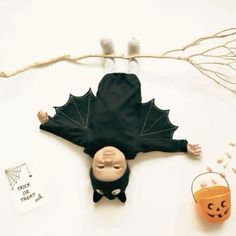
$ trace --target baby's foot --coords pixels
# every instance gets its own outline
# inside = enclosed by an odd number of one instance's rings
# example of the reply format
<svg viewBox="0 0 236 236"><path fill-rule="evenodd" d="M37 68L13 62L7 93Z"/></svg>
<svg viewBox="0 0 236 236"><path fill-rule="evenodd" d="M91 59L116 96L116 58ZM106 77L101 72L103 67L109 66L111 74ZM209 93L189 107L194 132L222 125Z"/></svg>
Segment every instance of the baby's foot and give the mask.
<svg viewBox="0 0 236 236"><path fill-rule="evenodd" d="M103 53L106 55L111 55L115 53L113 42L110 38L101 38L100 41L101 46L103 50Z"/></svg>
<svg viewBox="0 0 236 236"><path fill-rule="evenodd" d="M47 112L39 111L37 115L39 120L42 124L45 124L48 120L49 118Z"/></svg>
<svg viewBox="0 0 236 236"><path fill-rule="evenodd" d="M136 55L140 54L140 43L138 39L133 37L133 39L132 37L128 43L127 52L128 50L128 56Z"/></svg>

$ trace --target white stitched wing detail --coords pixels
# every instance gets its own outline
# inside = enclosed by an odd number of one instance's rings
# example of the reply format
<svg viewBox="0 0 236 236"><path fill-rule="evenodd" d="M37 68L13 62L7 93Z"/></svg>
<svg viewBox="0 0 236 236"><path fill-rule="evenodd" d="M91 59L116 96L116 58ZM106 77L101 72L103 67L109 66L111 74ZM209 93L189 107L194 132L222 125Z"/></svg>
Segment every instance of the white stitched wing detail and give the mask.
<svg viewBox="0 0 236 236"><path fill-rule="evenodd" d="M140 132L140 136L146 136L151 135L156 138L167 138L169 139L173 137L174 132L178 127L172 124L169 119L168 114L169 116L169 110L162 110L155 105L154 99L150 101L141 105L140 115L141 123L140 122L141 127Z"/></svg>
<svg viewBox="0 0 236 236"><path fill-rule="evenodd" d="M56 111L56 113L54 117L59 118L61 120L65 119L67 122L69 121L81 127L86 128L87 128L88 123L89 119L90 111L92 109L95 99L95 97L90 88L89 91L83 96L75 96L70 94L70 96L68 100L65 105L58 107L54 107Z"/></svg>

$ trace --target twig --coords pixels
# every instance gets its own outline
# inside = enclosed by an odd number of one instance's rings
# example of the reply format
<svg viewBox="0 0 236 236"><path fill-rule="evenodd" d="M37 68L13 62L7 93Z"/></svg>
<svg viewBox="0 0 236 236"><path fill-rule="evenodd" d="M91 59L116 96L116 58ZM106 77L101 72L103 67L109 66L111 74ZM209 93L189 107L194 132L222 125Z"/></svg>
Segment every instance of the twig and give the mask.
<svg viewBox="0 0 236 236"><path fill-rule="evenodd" d="M128 60L134 58L147 58L170 59L184 61L191 64L193 66L201 73L208 78L209 78L219 85L233 93L236 94L236 90L230 87L225 85L222 81L228 84L232 85L236 85L236 83L231 81L227 75L214 69L210 69L204 66L209 65L215 65L224 66L236 72L236 68L232 65L236 62L236 47L230 44L236 43L236 28L229 28L212 35L200 38L185 46L179 49L170 50L159 55L148 55L142 54L130 56L124 55L114 55L92 54L88 54L80 56L74 57L70 55L64 55L46 60L47 61L36 62L12 72L0 72L0 77L7 78L18 74L28 70L34 68L45 66L56 63L60 61L67 61L73 63L75 63L81 60L89 58L116 58ZM199 46L205 42L213 39L217 39L218 45L212 47L201 51L200 52L191 54L187 56L174 55L172 54L177 52L180 53L186 51L191 48ZM216 52L220 49L224 49L226 52L220 54ZM226 39L227 41L223 43L220 39ZM198 62L197 59L206 60Z"/></svg>
<svg viewBox="0 0 236 236"><path fill-rule="evenodd" d="M93 54L88 54L76 57L71 57L73 56L66 54L68 55L63 55L58 57L52 58L48 60L39 62L36 62L21 68L13 72L7 72L1 71L0 73L0 77L2 77L7 78L18 74L33 68L38 67L47 66L56 63L60 61L66 61L74 63L78 62L77 61L89 58L115 58L124 59L128 60L134 58L158 58L163 59L161 58L169 59L184 60L184 58L172 56L167 56L163 57L158 55L138 55L128 56L121 54L123 55L113 55Z"/></svg>
<svg viewBox="0 0 236 236"><path fill-rule="evenodd" d="M171 50L166 52L161 55L164 56L170 53L180 51L184 51L189 48L191 47L200 45L201 42L214 38L216 39L217 38L223 38L232 36L236 34L236 28L228 28L230 29L226 29L210 36L203 37L198 39L191 43L183 47L183 48ZM232 33L228 33L221 35L220 34L227 32L229 31L235 31Z"/></svg>

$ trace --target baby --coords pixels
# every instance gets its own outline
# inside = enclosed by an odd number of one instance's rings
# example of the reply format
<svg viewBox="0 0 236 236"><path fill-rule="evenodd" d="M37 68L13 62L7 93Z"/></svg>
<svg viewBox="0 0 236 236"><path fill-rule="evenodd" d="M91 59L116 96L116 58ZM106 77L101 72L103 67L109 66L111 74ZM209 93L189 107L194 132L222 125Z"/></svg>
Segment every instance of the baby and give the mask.
<svg viewBox="0 0 236 236"><path fill-rule="evenodd" d="M90 171L91 182L94 190L93 201L97 202L104 196L111 200L117 198L124 203L126 200L125 190L128 184L130 170L126 160L130 159L134 159L138 152L158 151L175 152L186 152L195 156L200 155L201 149L198 144L190 144L185 140L178 140L172 139L173 134L177 127L172 124L168 118L168 112L160 109L156 107L153 100L148 103L141 103L141 86L137 76L139 69L139 65L137 59L133 58L128 61L128 73L121 73L115 72L116 66L115 59L105 57L104 62L105 74L100 83L95 97L90 89L83 97L76 97L71 95L69 101L63 106L56 109L56 115L53 117L48 116L47 112L39 111L38 116L41 123L40 128L47 131L55 134L85 148L84 152L88 153L92 158L92 165ZM128 44L128 56L134 56L140 54L140 45L137 39L132 38ZM100 39L101 46L105 55L114 55L114 50L113 42L109 39Z"/></svg>

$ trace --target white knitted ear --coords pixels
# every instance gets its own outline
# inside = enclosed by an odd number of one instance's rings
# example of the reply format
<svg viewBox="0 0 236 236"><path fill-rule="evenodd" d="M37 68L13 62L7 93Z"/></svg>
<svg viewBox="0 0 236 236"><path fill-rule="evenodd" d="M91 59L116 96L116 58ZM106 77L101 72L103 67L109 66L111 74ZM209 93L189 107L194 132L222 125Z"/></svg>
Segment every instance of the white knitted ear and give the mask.
<svg viewBox="0 0 236 236"><path fill-rule="evenodd" d="M103 53L106 55L114 54L114 52L115 52L113 43L112 39L108 38L101 38L100 41L101 46L103 50Z"/></svg>
<svg viewBox="0 0 236 236"><path fill-rule="evenodd" d="M140 44L139 40L133 37L128 43L128 49L127 47L128 55L130 56L140 54Z"/></svg>

